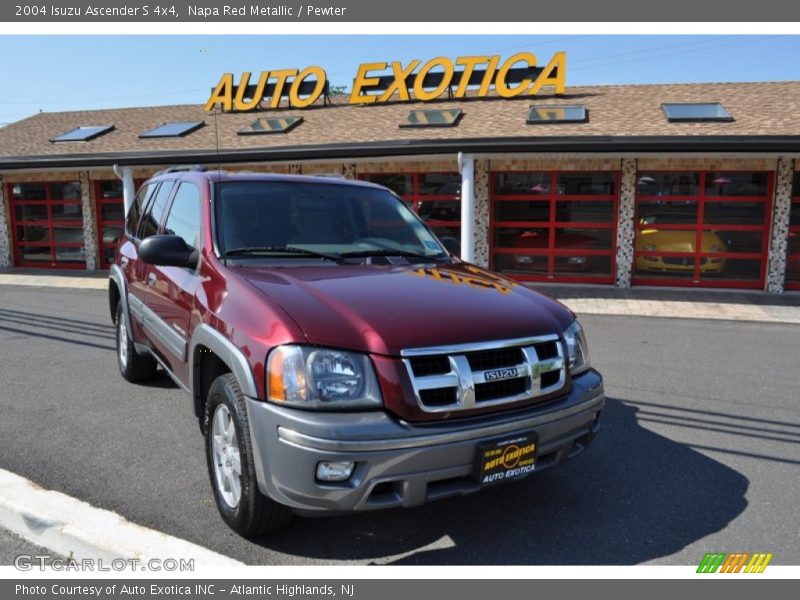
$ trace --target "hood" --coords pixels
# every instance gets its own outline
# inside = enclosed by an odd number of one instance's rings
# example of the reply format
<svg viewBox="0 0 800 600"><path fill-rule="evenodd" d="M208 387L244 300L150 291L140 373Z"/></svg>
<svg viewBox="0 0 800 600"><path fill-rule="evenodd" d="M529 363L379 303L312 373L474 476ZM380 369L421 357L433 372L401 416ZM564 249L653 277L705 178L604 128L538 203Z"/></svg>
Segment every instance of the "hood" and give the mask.
<svg viewBox="0 0 800 600"><path fill-rule="evenodd" d="M277 303L293 318L303 331L309 343L396 356L402 349L507 339L563 332L574 316L560 303L514 282L469 264L460 263L443 265L392 266L388 265L335 265L283 268L231 267L232 271Z"/></svg>

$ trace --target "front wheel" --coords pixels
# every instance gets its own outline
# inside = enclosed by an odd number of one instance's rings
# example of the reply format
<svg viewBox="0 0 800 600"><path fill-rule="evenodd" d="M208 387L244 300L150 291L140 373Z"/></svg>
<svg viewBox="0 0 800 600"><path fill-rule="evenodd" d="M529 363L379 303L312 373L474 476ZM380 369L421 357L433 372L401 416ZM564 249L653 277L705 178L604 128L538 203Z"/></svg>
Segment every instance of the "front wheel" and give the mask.
<svg viewBox="0 0 800 600"><path fill-rule="evenodd" d="M248 538L281 528L291 520L292 514L291 510L260 493L256 479L252 447L249 435L245 398L233 374L227 374L219 377L212 383L205 408L204 423L208 468L216 505L224 521L235 531L244 537Z"/></svg>

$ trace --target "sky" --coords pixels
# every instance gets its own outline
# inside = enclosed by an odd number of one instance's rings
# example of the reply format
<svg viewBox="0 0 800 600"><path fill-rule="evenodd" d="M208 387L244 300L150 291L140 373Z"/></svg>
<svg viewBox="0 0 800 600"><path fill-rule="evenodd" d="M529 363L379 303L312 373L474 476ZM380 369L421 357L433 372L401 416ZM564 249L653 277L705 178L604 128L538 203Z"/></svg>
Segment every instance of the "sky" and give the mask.
<svg viewBox="0 0 800 600"><path fill-rule="evenodd" d="M257 73L265 70L319 65L326 70L330 84L350 86L359 63L473 55L500 54L505 58L518 51L532 51L544 65L555 51L567 51L566 86L632 83L713 82L800 80L800 35L750 35L643 36L629 35L608 36L590 35L532 36L517 35L335 36L324 35L154 36L0 36L0 56L4 57L2 70L4 92L0 97L0 126L40 112L192 103L203 104L222 73L234 72L236 80L242 71Z"/></svg>

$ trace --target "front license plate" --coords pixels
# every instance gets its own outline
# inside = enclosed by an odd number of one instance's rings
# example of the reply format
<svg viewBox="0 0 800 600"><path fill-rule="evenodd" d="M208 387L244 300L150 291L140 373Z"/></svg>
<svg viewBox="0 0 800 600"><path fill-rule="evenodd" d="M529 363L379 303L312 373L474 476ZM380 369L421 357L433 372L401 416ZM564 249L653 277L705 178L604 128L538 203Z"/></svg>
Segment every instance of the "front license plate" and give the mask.
<svg viewBox="0 0 800 600"><path fill-rule="evenodd" d="M490 485L523 477L533 472L535 467L536 441L536 435L533 431L529 433L511 435L479 445L475 471L476 478L483 485Z"/></svg>

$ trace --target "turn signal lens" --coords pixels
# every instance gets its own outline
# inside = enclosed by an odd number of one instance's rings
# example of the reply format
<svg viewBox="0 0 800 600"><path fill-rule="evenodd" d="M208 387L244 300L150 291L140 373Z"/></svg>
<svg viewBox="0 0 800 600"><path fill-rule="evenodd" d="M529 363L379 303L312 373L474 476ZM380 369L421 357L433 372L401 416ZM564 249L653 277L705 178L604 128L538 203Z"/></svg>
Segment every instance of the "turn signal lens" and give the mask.
<svg viewBox="0 0 800 600"><path fill-rule="evenodd" d="M269 361L268 384L269 396L271 400L278 401L285 401L285 389L283 383L282 371L283 365L283 354L276 351Z"/></svg>
<svg viewBox="0 0 800 600"><path fill-rule="evenodd" d="M300 348L296 346L282 346L272 351L268 364L269 380L269 398L273 401L295 403L307 401L308 394L303 354Z"/></svg>
<svg viewBox="0 0 800 600"><path fill-rule="evenodd" d="M567 355L569 367L573 376L578 374L588 369L590 365L589 361L588 350L584 333L577 320L565 330L563 335L567 346Z"/></svg>

